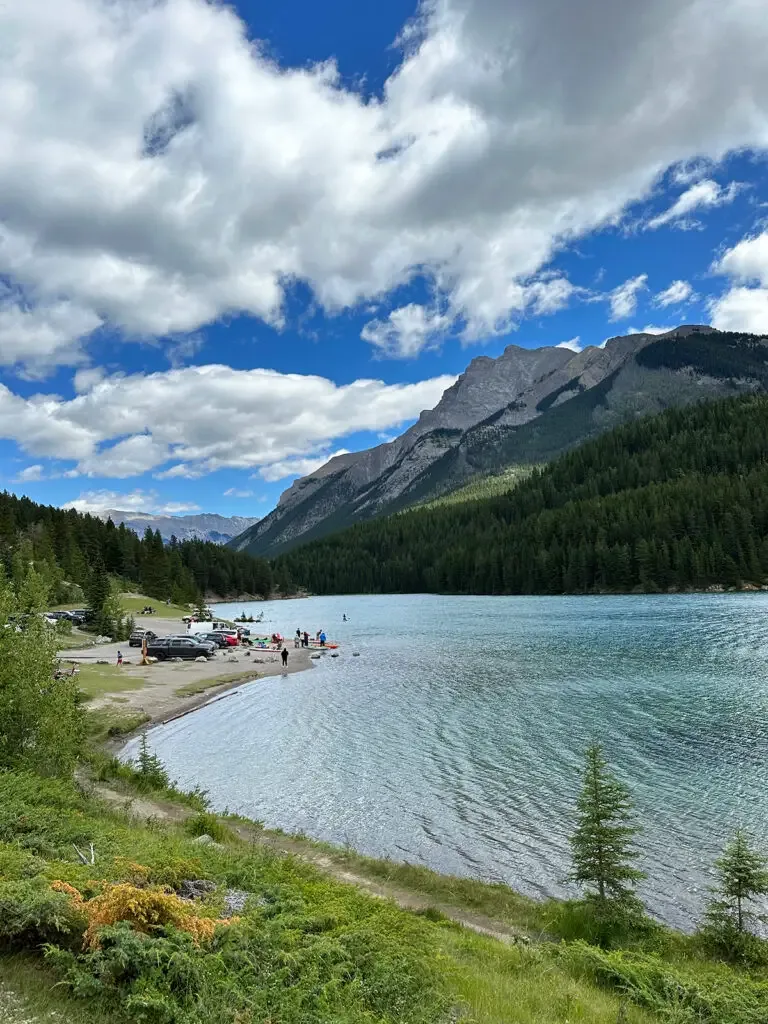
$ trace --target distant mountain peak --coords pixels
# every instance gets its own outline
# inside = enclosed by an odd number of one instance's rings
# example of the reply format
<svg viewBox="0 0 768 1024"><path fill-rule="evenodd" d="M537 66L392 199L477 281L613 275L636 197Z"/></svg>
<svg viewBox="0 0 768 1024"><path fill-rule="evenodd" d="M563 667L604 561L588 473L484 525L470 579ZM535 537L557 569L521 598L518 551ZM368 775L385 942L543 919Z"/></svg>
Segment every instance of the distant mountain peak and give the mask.
<svg viewBox="0 0 768 1024"><path fill-rule="evenodd" d="M293 544L434 497L466 482L474 475L497 472L512 465L545 461L583 440L637 416L711 397L718 397L768 387L768 348L763 338L720 332L706 324L684 324L661 334L642 332L610 338L601 346L588 346L577 353L562 347L525 348L510 343L498 357L476 356L432 410L423 411L417 422L392 442L332 460L314 473L295 481L282 495L276 509L231 543L236 549L271 555ZM713 345L712 335L722 338L723 346Z"/></svg>
<svg viewBox="0 0 768 1024"><path fill-rule="evenodd" d="M117 525L123 524L128 528L139 534L143 534L147 527L158 530L166 543L174 536L179 540L202 540L220 544L227 544L234 538L257 523L259 518L232 516L228 517L213 513L174 515L110 509L103 511L100 516L103 520L111 519Z"/></svg>

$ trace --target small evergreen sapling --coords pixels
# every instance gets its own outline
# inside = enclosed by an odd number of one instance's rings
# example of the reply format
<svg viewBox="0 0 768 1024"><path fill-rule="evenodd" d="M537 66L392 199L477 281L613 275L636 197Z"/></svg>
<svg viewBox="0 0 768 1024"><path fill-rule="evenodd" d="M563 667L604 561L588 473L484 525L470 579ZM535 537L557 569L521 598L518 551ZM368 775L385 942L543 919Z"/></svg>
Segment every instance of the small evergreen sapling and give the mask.
<svg viewBox="0 0 768 1024"><path fill-rule="evenodd" d="M164 789L170 787L170 779L168 773L158 755L150 751L148 744L146 733L142 733L136 769L143 785L150 789Z"/></svg>
<svg viewBox="0 0 768 1024"><path fill-rule="evenodd" d="M638 855L632 840L641 831L633 822L631 793L612 773L603 755L601 745L593 744L587 749L581 792L577 800L578 824L570 840L573 868L570 879L585 887L589 896L604 907L611 903L630 905L635 904L634 883L646 876L632 864Z"/></svg>
<svg viewBox="0 0 768 1024"><path fill-rule="evenodd" d="M744 831L739 828L715 863L718 879L705 913L703 932L729 953L737 953L748 930L748 922L756 916L749 908L756 897L768 895L768 859L752 848Z"/></svg>

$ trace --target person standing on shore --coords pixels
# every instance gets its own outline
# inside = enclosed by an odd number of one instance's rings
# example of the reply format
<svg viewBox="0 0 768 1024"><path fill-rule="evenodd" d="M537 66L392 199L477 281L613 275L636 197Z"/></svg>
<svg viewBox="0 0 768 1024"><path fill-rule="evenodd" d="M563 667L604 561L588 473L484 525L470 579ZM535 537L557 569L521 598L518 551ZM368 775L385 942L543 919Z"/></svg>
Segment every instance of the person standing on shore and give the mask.
<svg viewBox="0 0 768 1024"><path fill-rule="evenodd" d="M283 648L281 655L283 668L286 668L288 662L289 652L287 648Z"/></svg>
<svg viewBox="0 0 768 1024"><path fill-rule="evenodd" d="M118 649L117 656L117 665L118 667L122 666L123 661L123 657L122 652Z"/></svg>

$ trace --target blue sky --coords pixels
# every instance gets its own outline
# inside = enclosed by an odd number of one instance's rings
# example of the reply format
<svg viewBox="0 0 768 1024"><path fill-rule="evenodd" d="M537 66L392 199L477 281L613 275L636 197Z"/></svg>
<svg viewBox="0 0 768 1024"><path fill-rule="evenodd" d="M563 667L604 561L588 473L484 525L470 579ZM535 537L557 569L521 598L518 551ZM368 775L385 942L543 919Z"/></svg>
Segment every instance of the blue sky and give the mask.
<svg viewBox="0 0 768 1024"><path fill-rule="evenodd" d="M55 505L264 515L293 480L340 450L357 450L397 435L478 355L498 355L507 344L597 346L613 335L692 322L768 333L767 21L745 4L707 20L695 0L651 0L643 14L588 0L576 19L566 1L436 0L427 5L241 1L228 10L197 0L170 0L146 7L129 0L62 0L53 18L46 0L32 0L21 10L0 9L0 92L11 98L0 113L0 471L3 487Z"/></svg>

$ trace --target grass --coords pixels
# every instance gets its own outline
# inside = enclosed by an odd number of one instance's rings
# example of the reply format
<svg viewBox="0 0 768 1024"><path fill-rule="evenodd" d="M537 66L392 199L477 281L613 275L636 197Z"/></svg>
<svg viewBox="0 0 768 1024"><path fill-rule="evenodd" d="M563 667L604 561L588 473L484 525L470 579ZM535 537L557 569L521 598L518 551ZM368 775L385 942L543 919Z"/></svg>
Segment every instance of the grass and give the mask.
<svg viewBox="0 0 768 1024"><path fill-rule="evenodd" d="M182 697L193 696L204 692L215 687L227 684L233 684L255 680L259 676L255 670L247 673L236 673L228 675L223 675L208 679L203 679L180 687L174 690L174 695Z"/></svg>
<svg viewBox="0 0 768 1024"><path fill-rule="evenodd" d="M0 956L0 1021L4 1024L102 1024L106 1021L116 1024L118 1019L113 1015L105 1017L99 1009L88 1004L75 1004L69 995L57 985L57 979L40 964L39 960L28 954Z"/></svg>
<svg viewBox="0 0 768 1024"><path fill-rule="evenodd" d="M157 616L164 618L181 618L190 614L190 608L173 604L168 605L163 601L133 593L122 593L120 599L124 610L135 617L137 626L140 627L144 617L140 614L145 606L152 606Z"/></svg>
<svg viewBox="0 0 768 1024"><path fill-rule="evenodd" d="M322 1024L447 1024L451 1021L479 1024L686 1024L767 1024L768 971L745 971L707 959L693 939L650 928L628 949L605 950L573 939L584 922L572 904L536 904L503 886L441 876L420 867L390 864L335 849L333 859L368 877L384 879L412 893L426 894L447 909L461 907L535 931L547 925L565 941L506 944L461 928L433 910L414 915L327 877L299 859L237 838L219 817L205 810L203 796L186 799L196 813L183 823L137 823L83 795L69 785L9 773L0 788L0 943L4 929L3 879L63 880L92 895L106 882L134 880L137 875L174 886L184 877L207 878L220 886L200 907L200 914L220 915L226 886L255 894L240 918L214 940L213 956L170 934L153 938L151 979L137 962L129 983L94 987L92 970L109 980L101 954L74 960L66 953L44 966L39 958L0 958L0 972L34 1011L55 1008L64 1024L119 1022L134 998L142 1002L151 992L157 1014L128 1018L196 1024L213 1019L226 1024L272 1020L287 1024L310 1020ZM77 990L103 999L89 1016L85 1004L51 985L62 976L78 980ZM114 935L121 971L139 949L128 932ZM70 844L92 844L97 852L94 867L77 863ZM225 843L223 848L200 847L189 837L206 833ZM169 941L174 983L162 967ZM126 786L137 780L118 763L116 771Z"/></svg>
<svg viewBox="0 0 768 1024"><path fill-rule="evenodd" d="M111 664L80 663L77 679L79 688L87 700L109 693L115 693L142 688L145 684L146 680L142 678L128 675L123 669Z"/></svg>
<svg viewBox="0 0 768 1024"><path fill-rule="evenodd" d="M156 616L168 618L180 618L190 614L190 607L173 604L168 605L163 601L132 592L123 592L120 599L125 612L134 616L139 627L143 618L141 614L143 608L147 606L154 607ZM85 604L81 602L56 605L49 610L62 611L69 611L84 608Z"/></svg>
<svg viewBox="0 0 768 1024"><path fill-rule="evenodd" d="M88 736L91 742L98 746L118 737L127 736L134 732L150 721L150 716L142 712L133 712L117 707L100 707L100 708L88 710L86 716L86 728Z"/></svg>
<svg viewBox="0 0 768 1024"><path fill-rule="evenodd" d="M0 796L0 897L4 878L18 878L40 887L60 878L89 896L100 891L106 882L128 882L139 874L153 882L175 885L189 877L211 879L220 889L196 913L218 914L225 887L237 888L253 894L238 923L224 929L211 947L192 945L177 932L160 932L137 947L127 931L115 933L115 971L104 967L110 951L79 957L64 953L47 961L0 958L0 972L23 997L34 988L41 1011L49 997L64 1021L106 1024L123 1018L201 1024L212 1019L227 1024L272 1020L287 1024L311 1020L320 1024L444 1024L451 1020L487 1024L617 1024L647 1024L662 1019L630 1005L621 1019L621 997L597 984L583 972L560 966L545 947L509 947L446 922L412 914L323 876L307 864L256 845L229 843L223 848L201 847L173 823L141 825L77 792L74 787L29 776L8 775ZM96 848L96 865L86 867L76 860L71 844ZM190 831L213 828L206 815L191 819ZM66 986L52 990L54 980L77 985L70 995ZM151 995L156 1015L141 1016ZM74 998L77 991L90 994L88 1001Z"/></svg>
<svg viewBox="0 0 768 1024"><path fill-rule="evenodd" d="M431 508L454 505L470 501L476 501L496 496L507 492L516 486L530 474L535 467L526 465L509 467L498 474L485 475L474 478L463 486L457 489L425 503L418 507L425 508Z"/></svg>
<svg viewBox="0 0 768 1024"><path fill-rule="evenodd" d="M57 640L59 650L76 650L88 648L95 646L94 638L92 634L88 634L74 628L70 634L59 633Z"/></svg>
<svg viewBox="0 0 768 1024"><path fill-rule="evenodd" d="M456 964L451 976L452 988L458 1004L471 1008L472 1020L489 1024L603 1024L645 1024L656 1019L640 1008L627 1003L622 1010L622 1000L612 993L598 990L584 978L553 970L551 958L538 947L515 946L508 948L492 940L452 930L444 932L444 947Z"/></svg>

